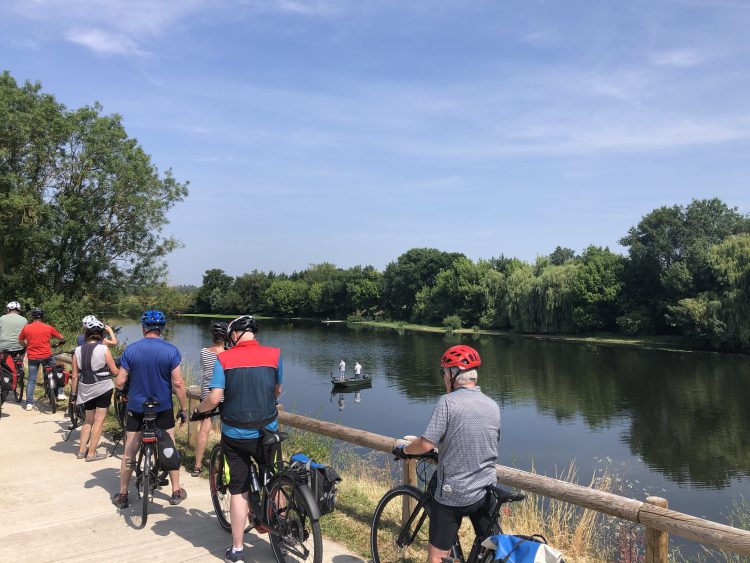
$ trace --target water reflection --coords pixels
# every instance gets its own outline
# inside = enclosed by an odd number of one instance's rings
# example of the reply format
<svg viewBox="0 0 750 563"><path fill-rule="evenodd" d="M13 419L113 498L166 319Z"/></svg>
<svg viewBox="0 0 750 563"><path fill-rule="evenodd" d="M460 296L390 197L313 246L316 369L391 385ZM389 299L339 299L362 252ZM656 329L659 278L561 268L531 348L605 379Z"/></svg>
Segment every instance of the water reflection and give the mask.
<svg viewBox="0 0 750 563"><path fill-rule="evenodd" d="M441 352L460 341L478 348L483 360L479 383L483 391L501 404L504 420L514 420L513 425L504 424L503 451L534 452L538 466L564 465L574 458L585 460L600 456L628 457L676 483L715 489L725 488L750 473L750 359L746 356L653 351L507 337L419 333L359 326L324 325L320 323L263 321L258 337L261 342L282 347L285 373L285 404L295 411L392 436L422 431L436 399L444 392L437 367ZM330 374L341 358L358 358L376 383L364 402L362 390L331 390ZM207 341L211 318L176 324L172 337L186 359L197 364L199 350ZM561 436L567 459L553 458L553 453L536 450L534 444L549 436ZM608 439L605 448L598 436L613 433L620 441ZM538 435L531 439L524 429L534 427ZM346 408L349 393L357 408Z"/></svg>

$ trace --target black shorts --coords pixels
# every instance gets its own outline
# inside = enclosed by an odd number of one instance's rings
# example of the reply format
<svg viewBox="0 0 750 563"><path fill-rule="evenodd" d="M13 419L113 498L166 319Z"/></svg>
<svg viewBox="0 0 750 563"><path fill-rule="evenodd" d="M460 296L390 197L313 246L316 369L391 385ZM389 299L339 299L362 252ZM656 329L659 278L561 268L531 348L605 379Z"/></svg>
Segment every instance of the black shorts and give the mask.
<svg viewBox="0 0 750 563"><path fill-rule="evenodd" d="M493 494L489 493L481 500L468 506L458 507L443 505L434 500L430 503L429 526L429 543L441 550L449 550L455 539L461 524L463 517L468 516L472 523L476 535L480 537L489 535L491 521L490 516L496 502Z"/></svg>
<svg viewBox="0 0 750 563"><path fill-rule="evenodd" d="M221 443L226 462L229 468L229 488L230 494L241 494L250 491L250 456L257 461L261 458L259 448L261 444L261 439L237 439L228 437L222 434L221 439Z"/></svg>
<svg viewBox="0 0 750 563"><path fill-rule="evenodd" d="M106 392L99 396L84 403L85 410L93 410L97 408L102 408L107 409L111 403L113 392L112 388Z"/></svg>
<svg viewBox="0 0 750 563"><path fill-rule="evenodd" d="M157 413L156 420L156 427L163 430L167 430L175 427L175 419L173 409L169 409ZM128 411L126 421L126 431L131 432L140 432L143 428L143 423L144 413L137 413Z"/></svg>

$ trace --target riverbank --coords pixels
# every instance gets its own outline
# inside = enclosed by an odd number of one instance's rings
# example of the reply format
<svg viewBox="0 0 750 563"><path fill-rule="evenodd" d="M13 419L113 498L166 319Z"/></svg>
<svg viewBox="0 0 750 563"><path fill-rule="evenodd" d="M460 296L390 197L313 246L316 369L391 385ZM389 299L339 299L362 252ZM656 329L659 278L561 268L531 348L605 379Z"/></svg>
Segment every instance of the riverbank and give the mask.
<svg viewBox="0 0 750 563"><path fill-rule="evenodd" d="M467 334L554 341L620 347L631 347L676 352L723 353L698 349L691 346L688 341L680 337L659 337L655 336L641 337L631 337L608 333L585 335L537 334L528 334L492 329L465 328L449 331L444 327L423 325L398 321L352 321L325 319L327 320L294 318L289 320L307 320L320 321L323 325L332 323L372 327L376 328L434 333L441 333L452 332L456 334ZM182 313L179 317L208 318L221 318L234 319L238 315ZM277 317L266 317L256 316L257 319L280 319Z"/></svg>

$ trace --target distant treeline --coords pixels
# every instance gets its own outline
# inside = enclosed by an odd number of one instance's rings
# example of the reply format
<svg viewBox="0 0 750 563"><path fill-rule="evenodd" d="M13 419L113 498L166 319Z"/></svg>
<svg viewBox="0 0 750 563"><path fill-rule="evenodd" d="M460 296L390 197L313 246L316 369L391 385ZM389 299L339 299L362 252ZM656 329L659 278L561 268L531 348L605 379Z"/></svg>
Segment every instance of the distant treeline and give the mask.
<svg viewBox="0 0 750 563"><path fill-rule="evenodd" d="M195 296L194 311L202 313L248 312L275 316L404 321L450 328L475 327L544 334L617 333L628 335L681 335L698 347L733 350L750 348L750 218L715 198L653 210L618 242L628 250L626 257L594 245L580 253L558 246L551 254L538 257L534 264L503 256L474 262L462 254L426 248L412 248L380 271L368 265L343 269L328 263L314 265L303 271L290 274L254 271L233 278L220 269L207 270Z"/></svg>

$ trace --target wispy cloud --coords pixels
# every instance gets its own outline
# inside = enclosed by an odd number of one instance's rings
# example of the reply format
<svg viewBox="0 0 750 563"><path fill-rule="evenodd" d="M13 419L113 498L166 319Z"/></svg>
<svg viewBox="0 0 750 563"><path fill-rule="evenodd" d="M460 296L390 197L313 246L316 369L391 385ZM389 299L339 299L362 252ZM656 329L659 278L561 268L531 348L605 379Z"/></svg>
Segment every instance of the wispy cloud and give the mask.
<svg viewBox="0 0 750 563"><path fill-rule="evenodd" d="M664 51L652 54L651 59L652 63L658 66L662 66L684 68L696 66L704 62L704 57L695 51L687 49L674 50Z"/></svg>
<svg viewBox="0 0 750 563"><path fill-rule="evenodd" d="M96 53L104 55L132 55L145 56L150 53L142 49L132 40L126 36L106 32L100 29L82 29L78 28L69 30L65 37L71 42L88 48Z"/></svg>

